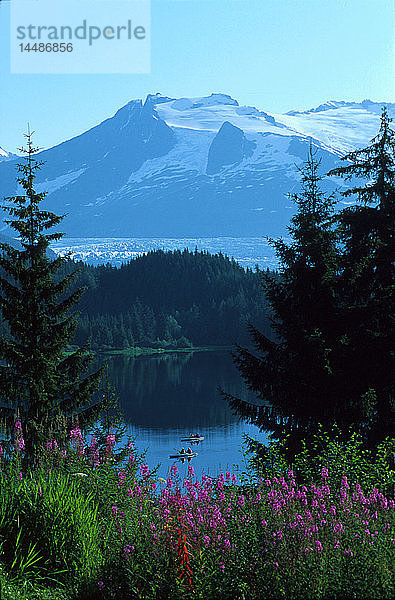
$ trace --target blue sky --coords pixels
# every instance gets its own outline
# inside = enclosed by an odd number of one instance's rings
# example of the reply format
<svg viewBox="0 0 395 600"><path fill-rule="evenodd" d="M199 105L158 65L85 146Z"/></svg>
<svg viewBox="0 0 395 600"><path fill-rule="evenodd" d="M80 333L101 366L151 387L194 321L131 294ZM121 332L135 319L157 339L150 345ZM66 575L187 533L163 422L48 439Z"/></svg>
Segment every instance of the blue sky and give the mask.
<svg viewBox="0 0 395 600"><path fill-rule="evenodd" d="M36 132L36 143L42 147L48 147L82 132L106 118L131 99L144 97L149 93L159 92L174 97L207 95L213 92L229 93L242 104L252 105L269 112L285 112L292 109L308 109L329 99L361 101L366 98L377 101L395 101L394 0L151 0L151 74L141 75L10 75L9 60L9 3L0 2L0 147L14 152L23 140L22 135L28 121Z"/></svg>

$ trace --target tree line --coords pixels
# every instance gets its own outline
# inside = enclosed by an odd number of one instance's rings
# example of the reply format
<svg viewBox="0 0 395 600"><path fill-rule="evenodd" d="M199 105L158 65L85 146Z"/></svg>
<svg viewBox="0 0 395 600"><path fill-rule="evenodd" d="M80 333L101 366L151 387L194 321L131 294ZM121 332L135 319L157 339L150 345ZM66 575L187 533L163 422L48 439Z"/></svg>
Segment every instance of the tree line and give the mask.
<svg viewBox="0 0 395 600"><path fill-rule="evenodd" d="M235 261L221 254L212 255L205 251L171 251L154 251L133 260L121 267L113 267L109 264L97 267L70 260L64 261L59 268L54 279L59 281L76 273L70 284L69 292L84 289L74 313L78 318L72 344L79 346L89 345L93 350L136 347L186 347L208 345L231 345L237 342L248 342L247 326L249 321L255 321L270 336L267 302L261 292L262 271L249 269L245 270ZM0 334L7 337L10 331L4 319L0 326Z"/></svg>
<svg viewBox="0 0 395 600"><path fill-rule="evenodd" d="M89 343L93 349L108 347L119 348L138 346L186 347L193 345L231 345L239 341L247 341L247 324L251 319L259 323L269 336L268 310L265 299L261 293L261 271L243 270L235 261L220 254L212 255L204 251L177 251L154 251L131 261L119 268L108 266L93 267L81 266L80 276L76 281L76 287L86 284L87 288L79 303L79 320L74 339L75 344L82 345ZM63 273L75 269L75 264L66 264Z"/></svg>

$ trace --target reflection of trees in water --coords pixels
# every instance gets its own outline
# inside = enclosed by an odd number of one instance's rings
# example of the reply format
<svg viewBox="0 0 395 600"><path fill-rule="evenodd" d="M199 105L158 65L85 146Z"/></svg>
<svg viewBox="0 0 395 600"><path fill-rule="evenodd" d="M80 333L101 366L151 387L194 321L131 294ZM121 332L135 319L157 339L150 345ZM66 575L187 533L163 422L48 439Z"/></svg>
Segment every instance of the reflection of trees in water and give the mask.
<svg viewBox="0 0 395 600"><path fill-rule="evenodd" d="M204 353L172 354L136 358L126 357L115 357L109 361L110 377L120 397L128 422L140 427L159 428L189 428L210 427L234 423L237 419L232 414L226 402L219 396L218 387L222 387L244 397L246 392L228 353Z"/></svg>
<svg viewBox="0 0 395 600"><path fill-rule="evenodd" d="M162 385L169 384L176 387L180 382L183 369L190 359L193 353L179 355L172 355L168 354L164 355L140 357L136 358L130 357L114 357L110 363L110 370L112 379L115 386L120 389L131 392L134 400L140 401L145 399L147 395L151 395Z"/></svg>

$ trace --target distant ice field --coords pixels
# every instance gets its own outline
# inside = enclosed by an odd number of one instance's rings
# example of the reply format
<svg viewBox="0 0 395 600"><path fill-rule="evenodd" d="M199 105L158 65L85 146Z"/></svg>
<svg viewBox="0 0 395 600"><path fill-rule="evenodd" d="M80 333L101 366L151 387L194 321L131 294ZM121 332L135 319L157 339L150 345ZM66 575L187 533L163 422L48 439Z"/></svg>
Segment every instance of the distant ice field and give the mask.
<svg viewBox="0 0 395 600"><path fill-rule="evenodd" d="M97 265L109 263L114 266L118 266L150 251L159 250L182 250L187 249L191 251L198 250L205 250L212 254L222 253L230 258L234 258L242 267L254 269L257 264L259 268L277 268L277 262L274 251L264 237L244 237L240 238L224 237L214 237L212 238L81 238L64 238L52 244L51 249L59 255L64 256L69 253L74 260L80 260L92 265Z"/></svg>

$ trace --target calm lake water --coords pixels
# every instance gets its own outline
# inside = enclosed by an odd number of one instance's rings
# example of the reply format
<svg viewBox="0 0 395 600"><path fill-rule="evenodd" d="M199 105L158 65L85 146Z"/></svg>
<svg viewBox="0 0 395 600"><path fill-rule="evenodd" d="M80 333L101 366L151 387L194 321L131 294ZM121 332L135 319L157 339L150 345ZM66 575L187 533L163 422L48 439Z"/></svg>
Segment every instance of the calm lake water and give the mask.
<svg viewBox="0 0 395 600"><path fill-rule="evenodd" d="M160 463L158 476L166 478L173 461L168 456L187 444L180 443L181 438L193 432L197 432L205 437L204 442L194 446L199 455L191 461L198 478L204 473L214 476L228 468L235 470L234 464L244 471L244 462L241 450L243 432L264 441L265 437L255 426L239 422L218 392L219 387L244 399L254 399L242 381L228 351L216 351L146 356L134 358L126 357L112 357L109 361L109 373L112 385L116 388L122 406L125 410L129 433L137 437L136 444L139 451L147 449L147 461L151 468ZM187 472L187 463L176 462L182 476Z"/></svg>

